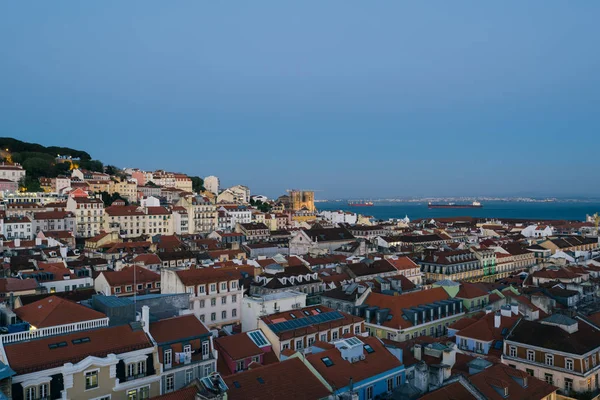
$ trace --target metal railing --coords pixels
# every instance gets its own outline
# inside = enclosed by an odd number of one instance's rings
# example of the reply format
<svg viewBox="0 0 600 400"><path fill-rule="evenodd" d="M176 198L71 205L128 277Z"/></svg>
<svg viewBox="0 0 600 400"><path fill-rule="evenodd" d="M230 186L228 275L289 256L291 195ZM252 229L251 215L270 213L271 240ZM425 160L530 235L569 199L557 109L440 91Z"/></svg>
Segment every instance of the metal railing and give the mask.
<svg viewBox="0 0 600 400"><path fill-rule="evenodd" d="M109 317L104 318L98 319L74 323L43 328L20 332L13 333L0 336L0 342L4 344L17 342L62 334L109 326Z"/></svg>

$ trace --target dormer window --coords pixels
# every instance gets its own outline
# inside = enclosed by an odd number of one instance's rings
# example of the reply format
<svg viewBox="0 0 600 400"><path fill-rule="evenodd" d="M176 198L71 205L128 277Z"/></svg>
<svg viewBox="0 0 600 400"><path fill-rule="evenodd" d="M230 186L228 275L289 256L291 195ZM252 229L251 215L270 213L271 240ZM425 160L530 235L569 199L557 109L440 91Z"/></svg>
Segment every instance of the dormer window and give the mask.
<svg viewBox="0 0 600 400"><path fill-rule="evenodd" d="M546 354L545 357L545 361L546 365L554 366L554 356L551 354Z"/></svg>
<svg viewBox="0 0 600 400"><path fill-rule="evenodd" d="M216 290L216 283L212 283L211 285L210 283L210 292L215 292Z"/></svg>
<svg viewBox="0 0 600 400"><path fill-rule="evenodd" d="M508 387L504 387L504 397L508 397Z"/></svg>

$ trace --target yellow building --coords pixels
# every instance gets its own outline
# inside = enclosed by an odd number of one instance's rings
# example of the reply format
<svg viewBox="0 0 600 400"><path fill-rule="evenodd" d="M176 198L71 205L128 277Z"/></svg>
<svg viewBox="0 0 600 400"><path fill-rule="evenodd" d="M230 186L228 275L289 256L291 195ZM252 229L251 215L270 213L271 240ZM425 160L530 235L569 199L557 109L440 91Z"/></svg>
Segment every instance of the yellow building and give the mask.
<svg viewBox="0 0 600 400"><path fill-rule="evenodd" d="M289 193L290 208L294 211L299 211L305 208L309 211L313 212L316 210L314 202L314 191L309 191L291 190Z"/></svg>
<svg viewBox="0 0 600 400"><path fill-rule="evenodd" d="M108 190L109 194L118 193L122 197L126 199L131 203L138 201L137 200L137 185L135 181L130 181L124 180L119 182L111 182Z"/></svg>

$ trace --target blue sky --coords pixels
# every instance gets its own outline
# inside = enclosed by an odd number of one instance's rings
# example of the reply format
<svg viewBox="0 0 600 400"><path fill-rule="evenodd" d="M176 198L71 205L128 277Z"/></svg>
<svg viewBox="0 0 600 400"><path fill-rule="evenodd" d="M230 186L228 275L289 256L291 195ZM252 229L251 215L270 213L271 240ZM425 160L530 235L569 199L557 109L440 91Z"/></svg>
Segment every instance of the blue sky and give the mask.
<svg viewBox="0 0 600 400"><path fill-rule="evenodd" d="M116 1L94 2L64 1L0 3L0 136L83 149L107 163L149 169L161 168L196 175L219 175L225 185L248 184L255 192L275 196L290 188L320 189L320 198L445 195L600 195L597 179L600 138L600 54L598 50L600 1L569 2L548 0L489 2L455 1L420 2L331 0L298 2Z"/></svg>

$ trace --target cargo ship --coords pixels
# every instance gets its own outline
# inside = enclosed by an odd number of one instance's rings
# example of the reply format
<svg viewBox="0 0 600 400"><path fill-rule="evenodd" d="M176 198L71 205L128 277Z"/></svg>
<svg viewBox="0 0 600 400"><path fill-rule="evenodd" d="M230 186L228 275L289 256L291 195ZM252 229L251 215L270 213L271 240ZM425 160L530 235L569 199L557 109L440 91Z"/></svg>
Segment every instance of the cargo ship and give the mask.
<svg viewBox="0 0 600 400"><path fill-rule="evenodd" d="M469 204L457 204L453 203L441 204L436 204L428 203L428 208L432 209L433 208L482 208L483 206L480 202L474 201L473 203Z"/></svg>
<svg viewBox="0 0 600 400"><path fill-rule="evenodd" d="M348 206L357 207L369 207L374 205L375 204L371 201L362 201L358 202L350 201L348 202Z"/></svg>

